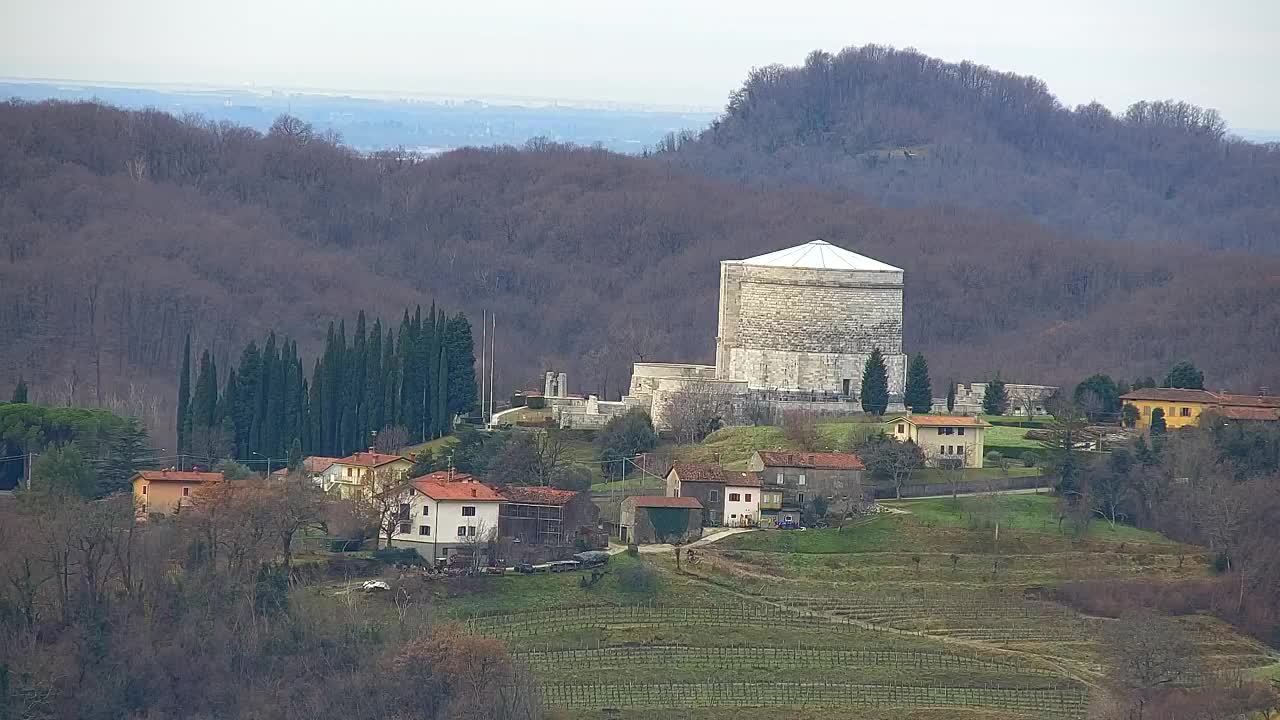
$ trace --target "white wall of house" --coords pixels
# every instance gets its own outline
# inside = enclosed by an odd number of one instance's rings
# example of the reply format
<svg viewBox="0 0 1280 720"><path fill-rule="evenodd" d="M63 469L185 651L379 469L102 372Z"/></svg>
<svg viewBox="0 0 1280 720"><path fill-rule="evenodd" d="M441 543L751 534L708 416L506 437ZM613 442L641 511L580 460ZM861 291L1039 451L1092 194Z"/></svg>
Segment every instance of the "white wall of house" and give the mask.
<svg viewBox="0 0 1280 720"><path fill-rule="evenodd" d="M727 485L725 489L723 524L727 526L737 526L758 523L760 519L760 496L761 488Z"/></svg>
<svg viewBox="0 0 1280 720"><path fill-rule="evenodd" d="M500 501L460 500L435 500L415 490L409 502L408 532L397 532L392 539L395 544L405 546L411 543L430 547L420 547L419 552L425 557L443 557L447 548L486 542L497 534Z"/></svg>

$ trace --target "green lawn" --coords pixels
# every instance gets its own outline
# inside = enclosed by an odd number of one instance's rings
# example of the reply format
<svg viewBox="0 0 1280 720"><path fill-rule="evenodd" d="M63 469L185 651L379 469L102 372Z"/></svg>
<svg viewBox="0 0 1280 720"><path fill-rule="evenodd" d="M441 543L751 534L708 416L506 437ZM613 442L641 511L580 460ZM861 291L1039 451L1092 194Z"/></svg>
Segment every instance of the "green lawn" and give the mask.
<svg viewBox="0 0 1280 720"><path fill-rule="evenodd" d="M962 481L999 480L1003 479L1029 477L1042 475L1043 471L1037 467L1028 468L1020 465L1016 465L1005 470L997 467L975 468L969 468L962 471ZM910 483L945 484L950 481L945 472L935 468L926 468L913 472Z"/></svg>
<svg viewBox="0 0 1280 720"><path fill-rule="evenodd" d="M450 435L413 446L406 447L401 450L401 454L407 457L425 450L431 450L434 455L438 456L443 452L447 453L447 450L458 442L457 435Z"/></svg>
<svg viewBox="0 0 1280 720"><path fill-rule="evenodd" d="M1024 428L996 425L987 428L984 433L984 445L1040 450L1044 446L1038 441L1030 440L1025 437L1027 430Z"/></svg>
<svg viewBox="0 0 1280 720"><path fill-rule="evenodd" d="M1010 494L990 497L961 498L959 502L946 498L886 502L888 506L908 510L914 520L936 528L949 527L968 528L973 526L976 517L984 524L998 517L1002 528L1045 533L1056 533L1058 525L1057 507L1058 501L1054 495ZM1103 521L1091 522L1084 538L1091 540L1159 545L1173 545L1172 541L1157 533L1122 524L1113 527Z"/></svg>

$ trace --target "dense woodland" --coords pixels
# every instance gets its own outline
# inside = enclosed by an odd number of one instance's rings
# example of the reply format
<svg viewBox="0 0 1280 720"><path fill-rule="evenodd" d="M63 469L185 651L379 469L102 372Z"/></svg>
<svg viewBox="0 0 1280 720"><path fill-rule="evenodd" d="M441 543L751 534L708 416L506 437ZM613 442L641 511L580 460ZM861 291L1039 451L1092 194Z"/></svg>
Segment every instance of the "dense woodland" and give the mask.
<svg viewBox="0 0 1280 720"><path fill-rule="evenodd" d="M158 443L169 443L185 336L225 369L244 345L273 331L292 338L304 368L324 352L326 326L363 306L382 318L434 300L475 317L489 309L498 317L497 388L521 387L550 366L570 372L572 390L622 393L633 360L711 361L719 263L820 237L906 269L906 350L927 353L935 376L1067 384L1098 371L1126 377L1153 374L1186 357L1205 369L1209 385L1248 392L1260 385L1280 386L1280 366L1264 361L1280 351L1280 257L1272 253L1276 186L1273 150L1224 138L1213 114L1159 105L1115 119L1096 112L1097 134L1084 133L1085 112L1059 109L1037 82L969 67L969 75L909 53L865 49L810 63L809 69L756 71L713 130L681 151L643 159L534 141L522 149L463 150L428 159L391 151L363 157L294 118L282 117L268 133L153 112L128 112L90 103L0 104L0 334L0 388L26 378L36 403L98 405L145 419ZM1031 214L1079 234L992 211L926 204L916 208L878 208L872 201L903 200L835 173L795 176L826 187L780 186L791 178L772 164L786 153L833 154L813 138L847 137L857 159L865 148L937 145L881 162L893 183L1012 198L1035 187L1057 202ZM826 99L809 135L788 126L796 82L815 73L832 79L812 92ZM1001 163L953 163L932 132L948 123L968 154L1002 141ZM1053 160L1096 164L1107 179L1050 168ZM1236 229L1203 235L1205 242L1173 242L1210 220ZM1160 212L1144 213L1142 200L1127 189L1158 186ZM933 102L904 123L887 102ZM930 167L967 168L915 179L907 160ZM914 135L875 133L873 119L887 127L915 128ZM1024 213L982 196L968 204ZM776 124L778 134L765 153L754 146ZM1125 231L1090 224L1124 217ZM1105 211L1088 203L1098 195L1115 200ZM1168 183L1170 158L1178 158L1178 183ZM872 202L841 189L841 185L868 192ZM870 111L850 113L853 97Z"/></svg>
<svg viewBox="0 0 1280 720"><path fill-rule="evenodd" d="M847 48L837 54L815 51L801 67L767 66L753 70L742 87L731 94L725 114L702 134L668 139L665 156L678 165L732 179L752 188L798 183L851 189L892 206L916 206L942 202L1035 218L1065 232L1142 243L1177 241L1203 247L1280 251L1280 144L1253 144L1229 135L1227 121L1215 111L1172 100L1137 102L1118 114L1096 102L1069 108L1057 100L1043 81L967 62L950 63L913 51L872 45Z"/></svg>

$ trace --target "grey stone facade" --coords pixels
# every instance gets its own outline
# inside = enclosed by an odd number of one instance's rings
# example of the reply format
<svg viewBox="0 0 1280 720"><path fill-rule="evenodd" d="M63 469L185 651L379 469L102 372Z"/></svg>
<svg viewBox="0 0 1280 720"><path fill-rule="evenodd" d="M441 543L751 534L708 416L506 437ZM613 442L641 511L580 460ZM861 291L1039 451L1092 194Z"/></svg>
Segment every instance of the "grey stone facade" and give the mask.
<svg viewBox="0 0 1280 720"><path fill-rule="evenodd" d="M723 380L745 380L750 388L813 390L853 395L858 392L865 363L872 350L879 347L887 362L891 394L900 395L905 384L906 358L902 351L903 272L753 266L747 261L724 261L721 265L719 332L717 339L717 377Z"/></svg>
<svg viewBox="0 0 1280 720"><path fill-rule="evenodd" d="M864 483L864 470L849 468L838 469L819 467L798 460L781 462L757 452L753 454L748 465L749 471L758 473L761 480L761 490L772 492L781 490L783 495L781 513L800 512L809 505L815 495L821 495L827 499L829 512L843 515L861 508L872 499L873 488ZM802 459L812 453L793 453L796 458ZM775 456L783 453L770 453Z"/></svg>

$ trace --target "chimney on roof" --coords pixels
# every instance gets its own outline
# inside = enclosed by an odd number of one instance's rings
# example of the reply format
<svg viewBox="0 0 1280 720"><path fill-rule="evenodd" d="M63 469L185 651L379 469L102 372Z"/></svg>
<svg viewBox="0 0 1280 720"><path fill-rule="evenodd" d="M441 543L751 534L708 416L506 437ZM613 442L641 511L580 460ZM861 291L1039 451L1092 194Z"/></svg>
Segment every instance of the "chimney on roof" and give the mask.
<svg viewBox="0 0 1280 720"><path fill-rule="evenodd" d="M473 488L471 491L471 496L474 497L472 498L477 497L477 490Z"/></svg>
<svg viewBox="0 0 1280 720"><path fill-rule="evenodd" d="M1259 397L1267 397L1269 394L1269 386L1261 386L1259 389Z"/></svg>

